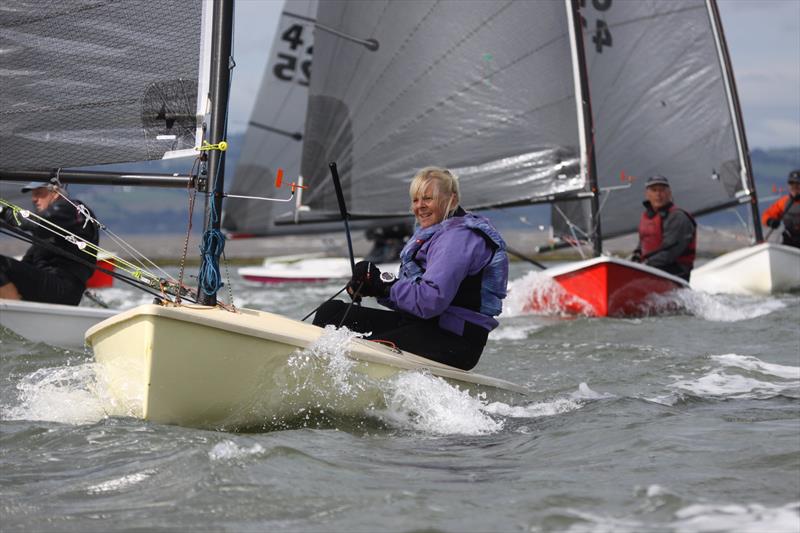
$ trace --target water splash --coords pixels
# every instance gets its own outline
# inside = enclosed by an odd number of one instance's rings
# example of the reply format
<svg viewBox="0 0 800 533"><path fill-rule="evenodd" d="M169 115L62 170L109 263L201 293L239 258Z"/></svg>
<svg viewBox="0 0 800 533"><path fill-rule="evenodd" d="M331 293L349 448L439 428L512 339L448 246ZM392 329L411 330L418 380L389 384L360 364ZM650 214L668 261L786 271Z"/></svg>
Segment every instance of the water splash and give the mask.
<svg viewBox="0 0 800 533"><path fill-rule="evenodd" d="M473 397L467 391L451 385L441 378L424 373L414 372L404 372L387 384L386 392L387 409L379 414L386 422L397 427L408 428L435 435L461 434L468 435L483 435L497 432L503 429L503 422L494 419L485 412L487 402L483 396Z"/></svg>
<svg viewBox="0 0 800 533"><path fill-rule="evenodd" d="M106 417L106 406L102 398L97 395L95 367L92 362L82 364L42 368L22 378L16 386L17 392L16 405L3 405L0 409L3 419L16 420L32 420L49 421L73 424L86 424L98 421Z"/></svg>
<svg viewBox="0 0 800 533"><path fill-rule="evenodd" d="M301 383L300 387L307 390L311 389L322 395L329 394L331 389L328 385L333 383L333 392L338 396L352 398L368 389L372 384L366 375L354 371L357 362L347 356L349 346L353 339L362 338L363 334L351 331L345 327L339 328L330 325L325 327L324 333L306 349L297 352L288 359L288 365L294 375ZM312 375L322 373L324 385Z"/></svg>
<svg viewBox="0 0 800 533"><path fill-rule="evenodd" d="M574 315L593 316L594 312L591 306L582 300L570 294L559 284L549 276L541 272L531 271L521 278L508 282L508 295L504 302L503 316L508 317L526 314L551 315Z"/></svg>
<svg viewBox="0 0 800 533"><path fill-rule="evenodd" d="M213 461L233 460L245 458L249 456L262 454L266 451L260 444L256 443L251 447L240 446L230 440L225 440L216 444L208 453L209 458Z"/></svg>

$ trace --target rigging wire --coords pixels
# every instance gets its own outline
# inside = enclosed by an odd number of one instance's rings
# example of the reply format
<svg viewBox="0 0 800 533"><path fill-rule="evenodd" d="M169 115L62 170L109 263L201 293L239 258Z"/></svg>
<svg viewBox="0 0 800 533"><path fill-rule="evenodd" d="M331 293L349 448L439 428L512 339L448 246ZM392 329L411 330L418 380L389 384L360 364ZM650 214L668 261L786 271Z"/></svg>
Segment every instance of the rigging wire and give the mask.
<svg viewBox="0 0 800 533"><path fill-rule="evenodd" d="M41 238L31 235L20 229L0 219L0 233L10 236L27 243L41 246L49 251L57 254L97 271L100 271L136 288L148 293L159 299L169 299L168 295L163 289L165 285L161 285L161 292L154 292L153 286L140 280L123 275L116 271L109 270L99 266L95 263L90 262L79 256L62 249Z"/></svg>

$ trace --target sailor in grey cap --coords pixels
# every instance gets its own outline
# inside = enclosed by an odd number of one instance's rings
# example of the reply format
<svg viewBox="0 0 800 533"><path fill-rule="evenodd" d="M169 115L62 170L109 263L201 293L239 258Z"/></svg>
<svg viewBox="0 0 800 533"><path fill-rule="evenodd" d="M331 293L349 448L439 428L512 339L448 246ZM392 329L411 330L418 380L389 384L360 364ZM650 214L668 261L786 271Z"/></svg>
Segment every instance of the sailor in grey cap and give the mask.
<svg viewBox="0 0 800 533"><path fill-rule="evenodd" d="M89 278L93 272L92 257L82 252L76 243L67 240L47 227L39 219L59 228L85 242L97 245L99 241L98 228L89 209L78 200L65 198L63 186L46 182L35 181L25 185L20 191L30 193L37 217L25 217L6 207L0 215L0 227L33 243L20 261L0 254L0 298L72 305L77 305L80 301ZM90 219L87 223L87 212Z"/></svg>
<svg viewBox="0 0 800 533"><path fill-rule="evenodd" d="M631 259L665 271L688 281L692 270L696 252L696 223L690 214L674 205L669 180L661 175L652 175L645 181L645 200L643 204L645 208L640 219L639 230L639 244L633 254Z"/></svg>

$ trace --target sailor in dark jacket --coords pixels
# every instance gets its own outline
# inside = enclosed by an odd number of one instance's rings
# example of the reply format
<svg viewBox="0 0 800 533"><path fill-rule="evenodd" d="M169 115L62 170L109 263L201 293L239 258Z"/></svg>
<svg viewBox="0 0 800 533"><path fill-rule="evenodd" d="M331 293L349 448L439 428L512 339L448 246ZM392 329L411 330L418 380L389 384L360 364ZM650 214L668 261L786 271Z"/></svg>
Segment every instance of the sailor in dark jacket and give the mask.
<svg viewBox="0 0 800 533"><path fill-rule="evenodd" d="M3 208L1 226L18 227L32 234L35 241L20 261L0 254L0 298L13 299L72 305L77 305L80 301L93 270L83 262L91 261L91 256L79 250L79 246L41 226L23 217L19 213L15 216L11 209ZM86 214L76 207L84 205L76 200L68 201L60 195L54 185L40 182L33 182L23 187L22 192L31 192L34 206L38 216L76 236L75 242L85 241L96 246L99 241L97 225L93 220L87 220ZM86 212L93 219L91 212L86 207Z"/></svg>
<svg viewBox="0 0 800 533"><path fill-rule="evenodd" d="M782 244L795 247L800 248L800 169L789 173L788 180L789 194L783 196L771 205L762 215L762 222L771 228L770 233L783 224L784 230L782 233Z"/></svg>
<svg viewBox="0 0 800 533"><path fill-rule="evenodd" d="M696 223L691 215L673 204L670 186L666 177L656 175L649 178L646 183L644 207L639 226L639 244L633 254L632 260L657 268L684 279L689 280L695 257L697 236Z"/></svg>

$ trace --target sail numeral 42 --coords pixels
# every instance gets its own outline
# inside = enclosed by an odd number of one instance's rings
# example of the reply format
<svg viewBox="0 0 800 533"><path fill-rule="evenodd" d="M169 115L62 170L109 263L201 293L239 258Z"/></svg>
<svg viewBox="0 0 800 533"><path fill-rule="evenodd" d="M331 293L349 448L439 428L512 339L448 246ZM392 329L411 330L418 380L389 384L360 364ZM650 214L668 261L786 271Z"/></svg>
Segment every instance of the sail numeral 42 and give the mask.
<svg viewBox="0 0 800 533"><path fill-rule="evenodd" d="M592 41L595 45L595 49L597 53L602 53L604 45L610 47L613 45L613 38L607 23L602 18L598 18L595 22L595 30L592 36ZM610 9L613 0L591 0L592 7L597 11L602 13ZM586 10L587 4L587 0L579 0L580 9ZM581 15L581 23L584 28L588 28L587 18Z"/></svg>
<svg viewBox="0 0 800 533"><path fill-rule="evenodd" d="M305 42L303 38L304 26L298 24L294 24L281 33L281 40L287 43L292 53L288 53L282 52L277 54L277 59L273 67L273 74L279 79L284 81L295 82L303 86L308 86L311 73L311 61L310 57L306 59L300 56L305 52L308 56L313 55L313 46L309 46L303 51L303 46Z"/></svg>

